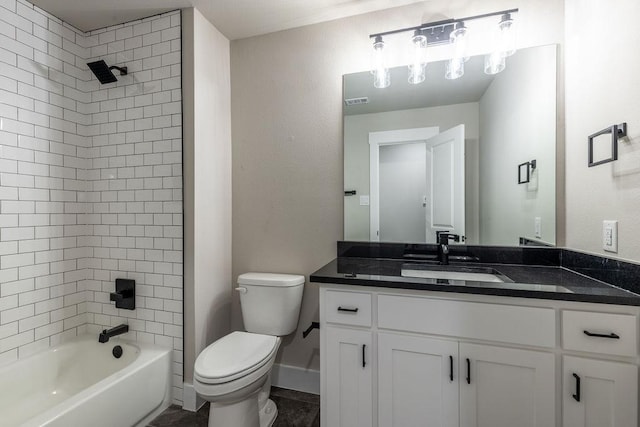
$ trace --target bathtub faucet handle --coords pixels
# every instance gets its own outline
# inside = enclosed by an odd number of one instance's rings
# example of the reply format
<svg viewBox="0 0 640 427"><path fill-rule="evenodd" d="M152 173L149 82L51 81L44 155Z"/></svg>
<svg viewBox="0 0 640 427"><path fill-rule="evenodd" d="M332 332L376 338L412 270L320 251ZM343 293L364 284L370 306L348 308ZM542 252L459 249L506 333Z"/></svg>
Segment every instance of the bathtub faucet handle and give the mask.
<svg viewBox="0 0 640 427"><path fill-rule="evenodd" d="M132 310L136 309L135 308L135 280L129 279L116 279L115 284L115 292L111 292L109 296L110 301L115 302L116 309L117 308Z"/></svg>

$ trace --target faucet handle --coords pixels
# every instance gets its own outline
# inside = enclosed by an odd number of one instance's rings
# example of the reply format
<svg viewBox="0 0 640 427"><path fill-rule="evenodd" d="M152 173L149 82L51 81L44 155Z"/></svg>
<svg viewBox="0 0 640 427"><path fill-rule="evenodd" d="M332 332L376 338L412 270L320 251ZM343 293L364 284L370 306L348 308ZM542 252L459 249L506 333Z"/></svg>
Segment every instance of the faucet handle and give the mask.
<svg viewBox="0 0 640 427"><path fill-rule="evenodd" d="M448 244L449 240L453 240L455 242L459 242L460 240L460 235L455 234L446 232L439 232L438 235L438 243L442 245L444 245Z"/></svg>

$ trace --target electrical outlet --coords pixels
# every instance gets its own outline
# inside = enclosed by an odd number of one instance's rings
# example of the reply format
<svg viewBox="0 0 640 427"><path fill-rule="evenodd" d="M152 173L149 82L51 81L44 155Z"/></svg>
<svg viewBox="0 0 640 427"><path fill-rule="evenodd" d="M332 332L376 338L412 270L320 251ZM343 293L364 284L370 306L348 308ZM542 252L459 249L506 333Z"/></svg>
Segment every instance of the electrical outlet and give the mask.
<svg viewBox="0 0 640 427"><path fill-rule="evenodd" d="M360 206L369 206L370 202L370 200L369 195L361 195L359 199L359 202Z"/></svg>
<svg viewBox="0 0 640 427"><path fill-rule="evenodd" d="M618 224L616 220L603 220L603 233L602 237L603 241L603 249L608 252L617 253L618 249Z"/></svg>
<svg viewBox="0 0 640 427"><path fill-rule="evenodd" d="M541 237L541 217L535 217L534 222L534 234L536 238L540 239Z"/></svg>

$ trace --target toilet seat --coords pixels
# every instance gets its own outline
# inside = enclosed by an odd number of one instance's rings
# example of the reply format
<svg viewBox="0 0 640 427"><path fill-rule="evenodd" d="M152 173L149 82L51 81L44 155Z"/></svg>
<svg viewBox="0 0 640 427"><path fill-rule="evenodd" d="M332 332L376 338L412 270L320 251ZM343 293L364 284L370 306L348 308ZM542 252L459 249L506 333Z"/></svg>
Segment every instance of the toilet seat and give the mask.
<svg viewBox="0 0 640 427"><path fill-rule="evenodd" d="M221 384L230 382L249 375L253 372L258 370L272 359L279 346L279 341L278 337L267 335L236 331L229 334L208 346L197 358L194 368L194 378L204 384Z"/></svg>

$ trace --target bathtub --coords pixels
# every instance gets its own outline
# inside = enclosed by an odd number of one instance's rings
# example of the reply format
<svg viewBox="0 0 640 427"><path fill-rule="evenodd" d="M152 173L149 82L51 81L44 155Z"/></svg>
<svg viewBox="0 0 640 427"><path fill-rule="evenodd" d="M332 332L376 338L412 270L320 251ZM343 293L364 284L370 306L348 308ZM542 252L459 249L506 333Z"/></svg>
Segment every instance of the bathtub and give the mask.
<svg viewBox="0 0 640 427"><path fill-rule="evenodd" d="M148 344L128 342L114 337L107 343L99 343L97 335L86 335L0 368L0 426L41 427L119 427L143 425L170 405L171 361L171 350ZM117 344L124 350L120 358L116 358L112 353Z"/></svg>

